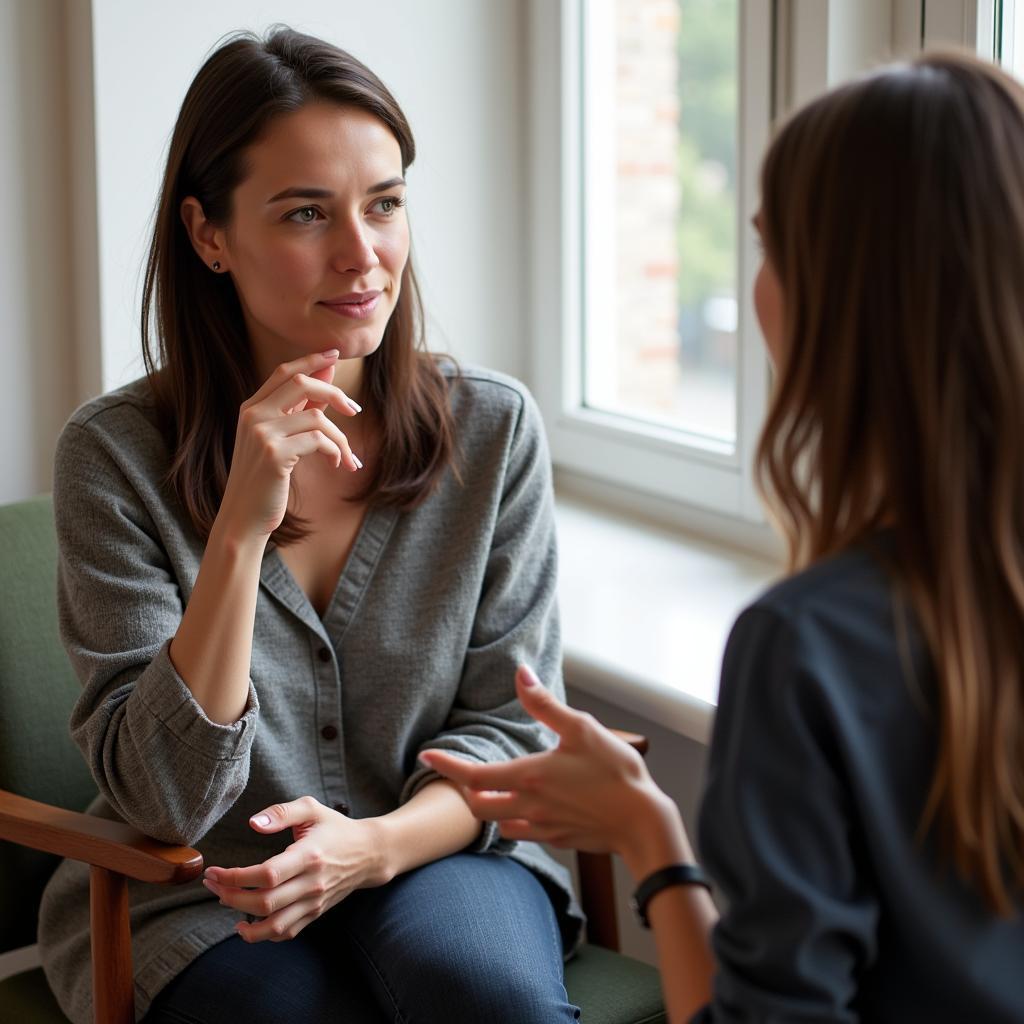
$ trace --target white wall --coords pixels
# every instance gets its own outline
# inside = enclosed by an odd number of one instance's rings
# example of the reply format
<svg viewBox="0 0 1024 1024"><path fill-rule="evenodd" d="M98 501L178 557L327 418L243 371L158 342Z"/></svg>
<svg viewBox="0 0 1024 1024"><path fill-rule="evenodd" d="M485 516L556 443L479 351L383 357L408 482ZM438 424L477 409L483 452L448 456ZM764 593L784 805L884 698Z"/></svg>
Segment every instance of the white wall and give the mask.
<svg viewBox="0 0 1024 1024"><path fill-rule="evenodd" d="M522 285L523 134L520 72L524 64L522 5L506 0L380 0L371 7L348 0L291 0L290 4L229 0L187 0L158 4L124 0L92 0L91 51L95 98L103 389L118 385L141 373L137 320L142 259L167 144L181 100L193 75L221 35L239 27L261 31L279 19L345 47L379 74L404 108L417 140L418 155L408 178L414 250L431 326L430 347L453 351L462 361L483 363L520 375L526 371Z"/></svg>
<svg viewBox="0 0 1024 1024"><path fill-rule="evenodd" d="M75 367L71 339L73 319L67 225L69 216L64 65L62 58L62 0L0 0L0 185L3 202L0 226L0 504L50 489L52 453L55 438L74 401Z"/></svg>

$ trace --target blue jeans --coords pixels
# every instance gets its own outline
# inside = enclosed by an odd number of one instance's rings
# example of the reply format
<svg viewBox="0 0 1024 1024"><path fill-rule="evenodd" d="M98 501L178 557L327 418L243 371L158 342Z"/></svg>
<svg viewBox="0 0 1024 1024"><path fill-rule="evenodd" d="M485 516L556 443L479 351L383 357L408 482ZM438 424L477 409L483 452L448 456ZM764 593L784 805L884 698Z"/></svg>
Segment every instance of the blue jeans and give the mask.
<svg viewBox="0 0 1024 1024"><path fill-rule="evenodd" d="M387 886L355 892L289 942L248 944L236 935L207 950L158 994L144 1024L458 1024L554 1024L579 1020L579 1010L569 1003L563 980L562 945L555 913L545 888L529 870L507 857L464 853L445 858L398 877Z"/></svg>

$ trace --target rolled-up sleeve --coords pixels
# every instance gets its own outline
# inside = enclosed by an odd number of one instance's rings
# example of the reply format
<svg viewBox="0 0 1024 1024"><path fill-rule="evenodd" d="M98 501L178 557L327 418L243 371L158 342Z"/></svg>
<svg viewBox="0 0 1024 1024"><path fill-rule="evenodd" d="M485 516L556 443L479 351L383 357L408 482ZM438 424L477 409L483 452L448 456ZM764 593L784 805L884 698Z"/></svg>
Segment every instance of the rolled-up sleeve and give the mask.
<svg viewBox="0 0 1024 1024"><path fill-rule="evenodd" d="M877 955L878 900L870 885L871 872L858 860L855 823L836 741L836 712L796 628L777 610L755 607L741 616L731 634L724 658L720 699L709 762L708 783L700 815L699 840L702 858L727 904L712 938L718 968L712 1003L693 1019L700 1022L853 1022L860 1019L854 1005L859 974Z"/></svg>
<svg viewBox="0 0 1024 1024"><path fill-rule="evenodd" d="M550 460L540 415L530 394L524 391L505 469L504 480L481 590L456 698L443 731L419 747L443 749L478 762L495 762L550 748L557 740L552 732L526 714L516 697L514 681L518 665L528 663L548 687L560 697L565 697L561 669L561 644L556 597L557 575L557 548ZM487 823L472 850L506 852L516 844L501 838L496 823ZM422 765L409 776L400 798L403 803L439 775Z"/></svg>
<svg viewBox="0 0 1024 1024"><path fill-rule="evenodd" d="M249 758L259 706L251 681L246 709L240 720L225 726L208 719L175 669L167 651L183 615L183 598L150 513L98 433L71 421L58 441L55 468L54 501L58 543L58 604L62 639L83 690L72 714L71 731L104 798L124 820L159 840L190 845L199 841L241 794L248 778Z"/></svg>

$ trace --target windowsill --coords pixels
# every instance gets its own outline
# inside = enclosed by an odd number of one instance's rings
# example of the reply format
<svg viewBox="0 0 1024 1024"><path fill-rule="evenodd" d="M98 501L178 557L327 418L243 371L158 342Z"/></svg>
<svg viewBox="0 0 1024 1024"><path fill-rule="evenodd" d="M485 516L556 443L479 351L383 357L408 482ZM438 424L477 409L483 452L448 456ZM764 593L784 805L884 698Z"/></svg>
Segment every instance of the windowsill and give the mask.
<svg viewBox="0 0 1024 1024"><path fill-rule="evenodd" d="M560 549L560 601L566 684L640 715L699 742L708 743L717 699L721 657L731 625L743 607L780 574L780 566L773 561L663 527L648 525L560 493L556 510Z"/></svg>

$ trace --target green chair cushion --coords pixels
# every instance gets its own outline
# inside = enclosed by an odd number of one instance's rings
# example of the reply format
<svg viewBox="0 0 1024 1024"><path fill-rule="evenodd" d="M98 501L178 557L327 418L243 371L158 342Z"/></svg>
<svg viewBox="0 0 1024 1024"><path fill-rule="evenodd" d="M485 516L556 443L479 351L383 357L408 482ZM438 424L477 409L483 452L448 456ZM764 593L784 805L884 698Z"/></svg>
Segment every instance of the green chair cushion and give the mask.
<svg viewBox="0 0 1024 1024"><path fill-rule="evenodd" d="M592 945L585 945L565 966L565 982L570 1001L581 1007L581 1024L667 1024L659 976L656 968L632 958Z"/></svg>
<svg viewBox="0 0 1024 1024"><path fill-rule="evenodd" d="M85 764L68 733L69 716L80 689L59 639L56 605L56 544L51 498L44 497L0 507L0 573L6 597L0 602L0 788L29 798L75 810L84 810L97 791ZM59 859L7 843L0 843L0 952L34 943L39 894Z"/></svg>
<svg viewBox="0 0 1024 1024"><path fill-rule="evenodd" d="M36 968L15 975L0 981L0 1019L19 1024L70 1024L61 1011L48 986L42 968Z"/></svg>

